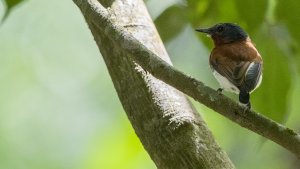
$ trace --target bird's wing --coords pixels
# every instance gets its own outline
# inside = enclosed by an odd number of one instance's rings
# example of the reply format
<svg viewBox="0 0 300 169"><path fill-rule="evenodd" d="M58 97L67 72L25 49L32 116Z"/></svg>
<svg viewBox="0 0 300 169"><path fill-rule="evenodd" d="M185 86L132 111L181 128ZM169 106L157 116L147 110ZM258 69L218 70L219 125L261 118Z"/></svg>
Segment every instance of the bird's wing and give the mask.
<svg viewBox="0 0 300 169"><path fill-rule="evenodd" d="M243 90L249 92L253 90L256 86L257 85L262 71L262 67L261 63L257 62L259 63L249 61L241 60L234 60L229 57L214 57L210 59L210 64L212 67L214 69L220 74L225 77L233 84L241 90Z"/></svg>
<svg viewBox="0 0 300 169"><path fill-rule="evenodd" d="M263 70L262 63L258 63L252 62L249 66L245 76L245 87L247 91L251 91L255 89L257 85L259 85L261 78L260 80L262 73L262 68Z"/></svg>

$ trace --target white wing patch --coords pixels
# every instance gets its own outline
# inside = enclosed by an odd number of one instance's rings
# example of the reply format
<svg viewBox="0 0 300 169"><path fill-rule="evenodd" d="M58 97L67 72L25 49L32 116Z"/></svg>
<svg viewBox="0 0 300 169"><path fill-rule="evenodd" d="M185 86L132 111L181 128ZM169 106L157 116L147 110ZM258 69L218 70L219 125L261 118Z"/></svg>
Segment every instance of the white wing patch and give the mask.
<svg viewBox="0 0 300 169"><path fill-rule="evenodd" d="M252 93L255 89L259 87L262 81L262 74L261 74L256 85L254 89L249 92ZM249 70L253 65L254 67L254 63L251 63L248 68L246 72L246 74L247 74Z"/></svg>
<svg viewBox="0 0 300 169"><path fill-rule="evenodd" d="M258 82L256 86L250 93L252 93L255 89L259 87L262 81L262 74L261 74Z"/></svg>

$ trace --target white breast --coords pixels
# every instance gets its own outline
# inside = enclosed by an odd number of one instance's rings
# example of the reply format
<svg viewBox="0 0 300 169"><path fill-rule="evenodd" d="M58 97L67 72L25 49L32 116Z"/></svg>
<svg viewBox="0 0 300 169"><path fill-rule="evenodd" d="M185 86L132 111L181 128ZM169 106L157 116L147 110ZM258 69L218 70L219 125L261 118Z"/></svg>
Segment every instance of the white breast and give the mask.
<svg viewBox="0 0 300 169"><path fill-rule="evenodd" d="M213 74L215 78L216 78L219 83L221 87L222 88L227 91L232 92L238 94L240 93L238 92L240 92L238 88L234 85L226 78L217 72L218 71L213 70Z"/></svg>

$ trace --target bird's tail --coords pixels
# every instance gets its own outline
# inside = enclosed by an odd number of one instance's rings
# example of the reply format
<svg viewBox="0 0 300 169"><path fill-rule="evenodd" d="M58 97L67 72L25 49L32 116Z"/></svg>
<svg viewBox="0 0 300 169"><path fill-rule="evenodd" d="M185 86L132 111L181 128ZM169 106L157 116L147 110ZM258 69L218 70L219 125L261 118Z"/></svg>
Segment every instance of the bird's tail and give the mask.
<svg viewBox="0 0 300 169"><path fill-rule="evenodd" d="M251 106L250 101L250 96L249 92L247 92L241 91L239 94L239 102L244 105L246 105L250 110Z"/></svg>

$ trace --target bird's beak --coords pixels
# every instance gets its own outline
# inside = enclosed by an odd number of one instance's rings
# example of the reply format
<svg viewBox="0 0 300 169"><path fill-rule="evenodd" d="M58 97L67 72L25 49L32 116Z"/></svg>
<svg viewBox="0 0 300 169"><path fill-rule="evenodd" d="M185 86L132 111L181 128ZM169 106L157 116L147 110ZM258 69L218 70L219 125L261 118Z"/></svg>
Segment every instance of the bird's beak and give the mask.
<svg viewBox="0 0 300 169"><path fill-rule="evenodd" d="M212 32L210 28L198 28L194 30L196 30L196 31L208 34L211 34Z"/></svg>

